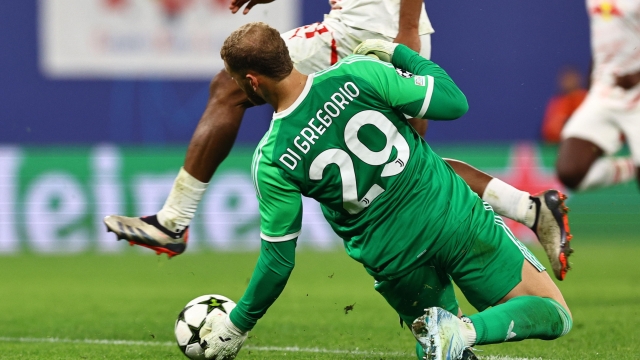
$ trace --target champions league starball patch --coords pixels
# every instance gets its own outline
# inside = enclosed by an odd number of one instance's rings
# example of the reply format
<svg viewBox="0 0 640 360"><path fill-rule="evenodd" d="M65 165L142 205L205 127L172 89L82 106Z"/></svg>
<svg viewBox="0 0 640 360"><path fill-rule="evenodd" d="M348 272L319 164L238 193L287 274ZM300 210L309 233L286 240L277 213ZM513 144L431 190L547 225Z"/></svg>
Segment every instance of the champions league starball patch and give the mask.
<svg viewBox="0 0 640 360"><path fill-rule="evenodd" d="M399 68L395 68L396 71L398 75L404 78L410 78L414 76L414 74L405 70Z"/></svg>

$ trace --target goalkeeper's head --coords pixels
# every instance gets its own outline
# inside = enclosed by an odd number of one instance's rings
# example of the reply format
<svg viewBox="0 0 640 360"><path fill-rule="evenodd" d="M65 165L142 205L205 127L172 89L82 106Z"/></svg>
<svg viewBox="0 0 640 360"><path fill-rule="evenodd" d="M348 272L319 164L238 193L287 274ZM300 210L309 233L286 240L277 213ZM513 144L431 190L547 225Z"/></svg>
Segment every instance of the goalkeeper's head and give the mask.
<svg viewBox="0 0 640 360"><path fill-rule="evenodd" d="M252 22L244 25L233 32L225 41L220 52L227 71L255 104L260 102L254 96L265 97L256 93L257 88L252 79L258 77L266 81L277 83L288 77L293 72L293 64L286 45L277 30L262 22Z"/></svg>

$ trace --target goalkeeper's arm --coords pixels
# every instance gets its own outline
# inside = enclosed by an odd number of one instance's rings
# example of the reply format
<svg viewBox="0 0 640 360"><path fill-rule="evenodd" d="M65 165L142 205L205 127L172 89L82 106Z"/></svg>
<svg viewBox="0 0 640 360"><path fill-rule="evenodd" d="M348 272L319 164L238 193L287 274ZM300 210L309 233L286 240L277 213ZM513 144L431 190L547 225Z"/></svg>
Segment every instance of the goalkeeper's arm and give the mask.
<svg viewBox="0 0 640 360"><path fill-rule="evenodd" d="M404 111L409 109L401 109L406 113L418 118L437 120L451 120L459 118L468 111L468 104L465 96L455 83L441 67L433 62L422 57L418 53L403 45L377 39L368 39L354 49L354 54L373 56L385 62L389 62L396 68L408 71L413 74L424 77L426 81L422 85L427 87L427 93L422 108L411 111ZM388 94L392 106L401 108L407 106L406 99L400 94L404 93L401 86ZM420 84L416 78L415 85ZM390 84L381 84L386 86Z"/></svg>
<svg viewBox="0 0 640 360"><path fill-rule="evenodd" d="M434 87L430 102L430 106L422 118L434 120L450 120L459 118L468 111L468 105L466 97L447 73L437 64L421 56L417 53L404 45L399 44L392 53L391 62L395 67L406 70L416 75L430 76L434 78Z"/></svg>
<svg viewBox="0 0 640 360"><path fill-rule="evenodd" d="M282 242L270 242L263 240L261 242L261 249L258 261L247 289L244 294L230 314L230 319L233 324L241 330L246 332L252 329L260 318L265 314L267 310L279 296L283 290L294 267L295 261L295 251L297 238Z"/></svg>

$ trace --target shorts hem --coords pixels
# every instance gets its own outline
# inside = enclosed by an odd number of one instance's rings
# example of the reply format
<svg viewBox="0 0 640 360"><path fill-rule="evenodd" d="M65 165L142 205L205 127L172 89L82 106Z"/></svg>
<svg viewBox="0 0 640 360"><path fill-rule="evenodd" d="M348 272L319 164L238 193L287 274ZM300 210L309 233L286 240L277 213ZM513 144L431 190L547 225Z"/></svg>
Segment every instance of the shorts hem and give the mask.
<svg viewBox="0 0 640 360"><path fill-rule="evenodd" d="M505 286L501 287L501 291L495 293L499 294L490 299L489 304L481 304L478 306L474 305L479 312L494 306L502 299L522 281L522 272L517 276L512 278L512 280ZM524 261L529 261L523 257L522 260L522 264L524 264Z"/></svg>

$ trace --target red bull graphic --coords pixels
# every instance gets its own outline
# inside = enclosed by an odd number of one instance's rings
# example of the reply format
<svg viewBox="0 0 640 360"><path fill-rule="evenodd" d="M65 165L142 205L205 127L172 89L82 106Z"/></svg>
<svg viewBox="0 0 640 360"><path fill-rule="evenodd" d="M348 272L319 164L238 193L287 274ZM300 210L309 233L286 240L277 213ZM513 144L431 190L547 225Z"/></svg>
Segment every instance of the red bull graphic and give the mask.
<svg viewBox="0 0 640 360"><path fill-rule="evenodd" d="M610 1L598 1L592 4L589 4L589 11L593 14L597 14L601 16L606 20L608 20L615 16L622 16L622 13L617 5L615 0Z"/></svg>

